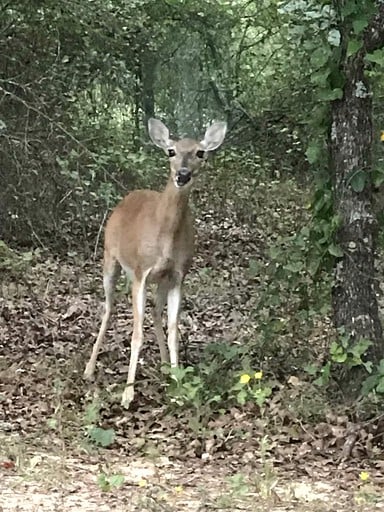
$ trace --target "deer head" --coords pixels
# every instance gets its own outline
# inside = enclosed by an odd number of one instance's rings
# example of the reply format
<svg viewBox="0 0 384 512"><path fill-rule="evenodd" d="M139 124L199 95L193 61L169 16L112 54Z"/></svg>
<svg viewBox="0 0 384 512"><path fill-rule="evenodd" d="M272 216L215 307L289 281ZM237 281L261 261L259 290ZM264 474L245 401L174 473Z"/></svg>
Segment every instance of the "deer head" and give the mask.
<svg viewBox="0 0 384 512"><path fill-rule="evenodd" d="M189 188L193 184L193 179L197 174L199 169L210 151L217 149L222 143L226 134L227 124L224 122L216 122L207 128L204 137L200 142L193 139L186 138L176 141L170 139L168 128L159 120L151 118L148 123L149 134L154 144L164 150L169 157L171 173L171 178L176 188L181 189Z"/></svg>

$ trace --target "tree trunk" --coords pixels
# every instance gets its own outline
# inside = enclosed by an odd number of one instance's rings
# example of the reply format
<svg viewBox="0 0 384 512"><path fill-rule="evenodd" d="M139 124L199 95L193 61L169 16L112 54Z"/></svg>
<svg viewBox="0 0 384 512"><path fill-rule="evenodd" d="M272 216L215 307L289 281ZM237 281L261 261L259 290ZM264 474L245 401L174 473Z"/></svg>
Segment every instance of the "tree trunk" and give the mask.
<svg viewBox="0 0 384 512"><path fill-rule="evenodd" d="M354 342L362 338L371 340L374 344L370 354L377 360L383 356L382 330L379 318L377 298L378 282L375 276L375 251L377 224L372 207L372 187L370 181L370 174L372 166L372 101L368 83L364 76L364 59L360 56L352 60L348 60L345 67L346 82L343 98L332 103L331 154L331 164L333 168L334 186L334 207L341 220L341 226L336 236L344 254L337 264L333 296L334 322L336 327L345 327L347 333Z"/></svg>
<svg viewBox="0 0 384 512"><path fill-rule="evenodd" d="M336 327L344 327L352 342L356 342L360 339L369 339L373 344L368 353L368 358L376 362L384 356L383 333L379 317L377 296L378 290L378 280L375 274L375 254L377 234L377 223L373 209L373 202L371 178L372 164L372 101L369 81L365 76L365 54L383 46L384 42L384 6L381 2L378 6L377 13L365 31L364 46L356 55L344 59L341 67L345 77L345 84L342 99L333 101L331 107L331 116L332 120L330 142L331 165L333 173L334 212L340 216L341 224L336 237L344 255L337 261L335 280L332 297L333 301L334 323ZM347 378L352 382L354 376L350 374Z"/></svg>

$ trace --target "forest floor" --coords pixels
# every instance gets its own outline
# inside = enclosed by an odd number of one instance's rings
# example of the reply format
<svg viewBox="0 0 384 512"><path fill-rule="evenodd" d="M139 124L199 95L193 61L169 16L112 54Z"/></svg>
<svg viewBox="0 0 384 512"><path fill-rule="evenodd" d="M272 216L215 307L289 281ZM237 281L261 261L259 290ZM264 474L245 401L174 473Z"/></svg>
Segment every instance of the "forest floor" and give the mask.
<svg viewBox="0 0 384 512"><path fill-rule="evenodd" d="M200 410L171 407L165 396L166 387L157 366L158 356L150 321L146 321L146 341L138 372L136 397L129 412L120 407L119 398L127 370L132 317L121 286L116 303L116 311L98 363L96 382L84 383L82 373L99 325L102 302L101 266L99 262L85 262L74 252L63 259L37 257L24 268L4 275L0 305L0 511L64 512L69 511L170 511L293 511L303 512L384 510L384 463L383 448L384 414L371 421L352 421L344 409L334 409L324 402L297 370L298 359L310 344L314 355L321 355L328 342L327 325L314 328L309 339L298 334L280 337L278 348L267 347L259 363L264 372L279 378L267 410L249 406L231 406L201 423L203 414ZM277 193L268 224L263 217L245 225L232 218L215 219L212 213L201 214L198 223L199 249L186 286L180 329L182 344L181 357L184 364L194 364L200 360L203 346L214 342L237 346L252 337L259 324L254 314L263 285L263 268L255 278L255 260L268 265L267 245L279 230L289 234L294 228L280 211ZM282 202L294 211L297 207L297 190L288 191ZM90 428L96 425L101 433L113 432L112 439L90 438Z"/></svg>

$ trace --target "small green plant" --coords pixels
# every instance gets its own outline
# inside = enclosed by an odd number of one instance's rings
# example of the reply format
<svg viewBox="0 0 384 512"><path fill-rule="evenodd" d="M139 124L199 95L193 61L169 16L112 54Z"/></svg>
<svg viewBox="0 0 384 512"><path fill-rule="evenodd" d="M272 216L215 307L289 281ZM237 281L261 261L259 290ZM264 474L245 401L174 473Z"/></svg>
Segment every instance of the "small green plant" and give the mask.
<svg viewBox="0 0 384 512"><path fill-rule="evenodd" d="M359 483L357 492L355 494L355 502L359 505L366 505L368 504L373 505L381 501L382 495L381 491L374 484L371 480L370 474L366 471L362 471L359 475Z"/></svg>
<svg viewBox="0 0 384 512"><path fill-rule="evenodd" d="M213 343L205 347L202 357L202 362L195 367L175 368L163 367L163 372L169 376L167 391L171 404L175 404L179 407L192 407L197 411L203 408L206 410L209 407L216 409L224 404L228 397L228 392L232 385L234 377L238 372L243 364L247 364L247 361L244 347L232 346L225 343Z"/></svg>
<svg viewBox="0 0 384 512"><path fill-rule="evenodd" d="M94 444L101 447L106 448L114 443L116 434L114 429L106 429L98 426L97 424L100 419L100 408L101 404L97 396L85 409L84 417L85 429L88 440Z"/></svg>
<svg viewBox="0 0 384 512"><path fill-rule="evenodd" d="M54 400L55 404L54 405L54 411L52 415L48 417L46 421L48 427L52 430L56 431L60 431L63 425L62 419L63 413L63 394L65 390L65 384L60 378L56 378L53 383L54 395L55 399Z"/></svg>
<svg viewBox="0 0 384 512"><path fill-rule="evenodd" d="M113 444L116 436L114 429L106 429L92 425L88 429L87 433L89 440L93 442L96 445L106 448Z"/></svg>
<svg viewBox="0 0 384 512"><path fill-rule="evenodd" d="M4 241L0 240L0 272L4 272L13 276L18 276L22 275L33 260L39 254L39 250L31 251L19 252L12 249L7 245Z"/></svg>
<svg viewBox="0 0 384 512"><path fill-rule="evenodd" d="M262 466L261 472L257 474L256 479L256 485L261 495L265 498L270 497L272 491L276 484L278 480L274 469L272 460L270 453L274 447L273 443L271 443L270 438L266 435L261 438L260 443L260 455Z"/></svg>
<svg viewBox="0 0 384 512"><path fill-rule="evenodd" d="M327 386L332 375L332 371L336 365L343 365L349 369L355 367L363 367L368 373L372 373L372 362L361 359L372 344L371 340L361 339L356 342L351 341L342 328L338 330L339 334L339 338L331 343L329 351L329 359L325 364L320 367L315 364L311 364L304 368L306 372L315 377L314 384L320 386Z"/></svg>
<svg viewBox="0 0 384 512"><path fill-rule="evenodd" d="M230 486L231 490L230 491L231 495L234 496L239 497L244 496L249 493L249 486L246 481L244 475L240 473L238 473L229 477L228 479Z"/></svg>
<svg viewBox="0 0 384 512"><path fill-rule="evenodd" d="M102 472L98 475L97 482L100 489L104 492L108 492L115 489L119 488L123 485L125 480L123 475L119 474L107 474Z"/></svg>
<svg viewBox="0 0 384 512"><path fill-rule="evenodd" d="M237 473L227 478L228 488L228 492L222 494L216 498L216 506L221 510L232 510L237 507L235 505L236 501L243 498L249 494L250 490L249 486L244 475L240 473Z"/></svg>
<svg viewBox="0 0 384 512"><path fill-rule="evenodd" d="M379 364L375 366L372 372L363 383L362 388L362 395L365 396L372 392L381 393L379 394L384 394L384 358L379 363Z"/></svg>
<svg viewBox="0 0 384 512"><path fill-rule="evenodd" d="M170 376L167 390L170 401L180 407L193 405L196 409L200 407L202 400L202 396L204 393L204 382L193 367L187 366L189 367L178 367L174 368L164 367L162 371Z"/></svg>
<svg viewBox="0 0 384 512"><path fill-rule="evenodd" d="M229 396L235 398L239 405L243 405L247 402L255 401L259 408L263 406L267 399L272 393L271 387L262 383L263 373L261 370L256 372L244 373L240 375L236 383L230 388Z"/></svg>
<svg viewBox="0 0 384 512"><path fill-rule="evenodd" d="M194 409L195 415L199 422L210 417L214 413L225 411L234 404L243 405L248 402L253 402L262 407L272 392L271 387L262 381L263 371L244 373L244 368L250 368L250 359L245 347L233 346L217 343L205 348L202 362L195 367L184 367L171 368L167 366L163 367L163 372L169 376L167 387L167 392L171 406L175 403L178 408L182 407Z"/></svg>

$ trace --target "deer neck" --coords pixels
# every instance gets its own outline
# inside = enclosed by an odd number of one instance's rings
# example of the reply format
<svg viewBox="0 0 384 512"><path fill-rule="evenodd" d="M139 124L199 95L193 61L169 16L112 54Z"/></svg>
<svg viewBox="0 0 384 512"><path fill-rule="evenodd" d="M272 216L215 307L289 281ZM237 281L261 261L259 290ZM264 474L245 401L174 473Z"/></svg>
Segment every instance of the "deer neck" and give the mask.
<svg viewBox="0 0 384 512"><path fill-rule="evenodd" d="M157 213L159 224L163 233L168 233L172 239L182 226L189 209L188 203L189 201L189 196L190 186L185 190L176 188L172 179L169 179L166 187L162 194Z"/></svg>

